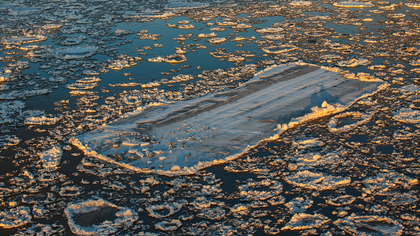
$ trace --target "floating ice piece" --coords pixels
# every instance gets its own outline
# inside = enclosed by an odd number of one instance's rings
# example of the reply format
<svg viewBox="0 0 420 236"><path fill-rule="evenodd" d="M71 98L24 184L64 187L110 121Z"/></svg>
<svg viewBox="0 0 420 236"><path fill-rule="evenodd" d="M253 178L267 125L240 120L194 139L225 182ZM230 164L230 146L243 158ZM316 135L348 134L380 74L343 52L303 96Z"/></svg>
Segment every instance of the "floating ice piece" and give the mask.
<svg viewBox="0 0 420 236"><path fill-rule="evenodd" d="M398 48L396 51L396 53L404 56L416 56L420 54L420 49L419 49L415 47L401 47L403 48Z"/></svg>
<svg viewBox="0 0 420 236"><path fill-rule="evenodd" d="M239 203L240 204L237 204L231 207L230 209L232 213L241 215L245 215L249 214L250 211L249 210L247 206L243 204Z"/></svg>
<svg viewBox="0 0 420 236"><path fill-rule="evenodd" d="M165 221L161 221L161 222L155 224L155 228L162 231L174 231L178 229L182 224L180 220L176 219L172 219L172 220Z"/></svg>
<svg viewBox="0 0 420 236"><path fill-rule="evenodd" d="M226 212L222 207L217 207L213 208L207 208L203 209L200 213L197 214L198 217L207 219L220 221L221 219L225 218Z"/></svg>
<svg viewBox="0 0 420 236"><path fill-rule="evenodd" d="M57 123L60 119L59 117L50 117L43 116L39 117L29 117L25 119L24 124L27 125L53 125Z"/></svg>
<svg viewBox="0 0 420 236"><path fill-rule="evenodd" d="M128 208L123 207L119 207L102 199L96 200L89 200L79 203L69 203L64 211L68 219L68 223L71 230L73 234L94 235L107 235L115 233L118 229L118 228L131 226L138 218L137 213ZM87 216L91 213L93 218L96 213L100 214L102 211L106 211L110 209L113 209L117 211L115 214L116 219L112 221L106 220L98 225L94 224L90 226L81 226L76 223L76 218L83 216Z"/></svg>
<svg viewBox="0 0 420 236"><path fill-rule="evenodd" d="M33 89L35 90L16 91L17 90L4 94L0 95L0 100L7 100L22 99L26 99L27 97L31 97L40 95L44 95L50 93L51 91L47 89Z"/></svg>
<svg viewBox="0 0 420 236"><path fill-rule="evenodd" d="M416 133L404 130L396 130L393 135L393 138L397 140L410 140L418 135Z"/></svg>
<svg viewBox="0 0 420 236"><path fill-rule="evenodd" d="M290 6L297 7L301 7L308 6L312 5L312 2L310 1L293 1L289 3Z"/></svg>
<svg viewBox="0 0 420 236"><path fill-rule="evenodd" d="M245 151L248 146L255 146L260 140L271 137L279 122L289 121L293 117L309 112L314 105L321 105L324 101L350 104L358 96L376 89L377 84L345 79L336 72L330 71L315 66L292 63L288 65L274 66L256 74L254 78L235 89L205 96L196 99L164 105L147 107L137 113L94 131L71 139L72 144L84 151L86 155L95 157L139 172L152 170L156 173L175 175L193 173L200 169L236 158L241 153ZM134 138L143 135L153 136L157 137L149 149L150 154L154 151L162 151L161 155L147 155L143 158L134 161L123 155L122 160L118 161L106 156L129 151L130 147L126 146L115 147L114 144L130 137ZM311 119L315 119L337 111L335 106L329 105L324 108L316 108L303 122ZM173 166L180 166L180 171L170 171ZM159 156L165 156L166 160L159 160ZM289 126L299 124L300 119Z"/></svg>
<svg viewBox="0 0 420 236"><path fill-rule="evenodd" d="M323 173L317 173L306 170L304 171L300 171L290 176L285 177L286 182L293 185L303 188L312 189L320 191L331 190L337 189L337 188L349 185L351 181L351 177L345 177L324 175Z"/></svg>
<svg viewBox="0 0 420 236"><path fill-rule="evenodd" d="M53 225L43 224L37 223L39 224L34 224L27 228L20 229L14 236L28 236L32 235L41 236L45 236L58 235L64 231L64 227L61 225L55 224Z"/></svg>
<svg viewBox="0 0 420 236"><path fill-rule="evenodd" d="M11 146L15 146L20 143L21 140L17 137L14 135L3 135L5 136L0 136L0 149L7 149Z"/></svg>
<svg viewBox="0 0 420 236"><path fill-rule="evenodd" d="M182 25L177 25L176 28L181 29L193 29L196 27L192 24L180 24Z"/></svg>
<svg viewBox="0 0 420 236"><path fill-rule="evenodd" d="M232 27L234 29L248 29L252 28L252 25L251 24L241 23L239 24L238 24Z"/></svg>
<svg viewBox="0 0 420 236"><path fill-rule="evenodd" d="M173 54L175 55L170 55L163 57L160 56L152 58L148 58L148 60L149 62L158 63L164 62L169 63L174 65L177 64L186 62L187 60L186 56L182 54Z"/></svg>
<svg viewBox="0 0 420 236"><path fill-rule="evenodd" d="M75 197L80 195L81 193L80 187L76 186L65 186L61 188L59 194L63 197Z"/></svg>
<svg viewBox="0 0 420 236"><path fill-rule="evenodd" d="M58 29L62 27L64 25L60 24L46 24L42 26L42 29L49 30Z"/></svg>
<svg viewBox="0 0 420 236"><path fill-rule="evenodd" d="M405 94L403 95L408 95L419 94L420 92L420 88L416 85L408 85L401 87L399 90L403 93Z"/></svg>
<svg viewBox="0 0 420 236"><path fill-rule="evenodd" d="M98 86L101 81L101 79L97 77L85 77L85 78L77 80L76 83L70 84L66 86L67 89L74 90L90 90Z"/></svg>
<svg viewBox="0 0 420 236"><path fill-rule="evenodd" d="M390 17L395 19L404 18L406 15L402 13L393 13L395 14L390 14Z"/></svg>
<svg viewBox="0 0 420 236"><path fill-rule="evenodd" d="M325 143L321 141L317 138L313 138L315 139L309 139L301 140L297 142L293 142L293 147L294 145L297 149L302 150L308 149L313 147L317 147L325 145Z"/></svg>
<svg viewBox="0 0 420 236"><path fill-rule="evenodd" d="M314 214L314 215L303 213L299 213L294 215L288 223L282 228L281 229L282 231L289 230L305 230L314 228L318 228L322 226L331 222L331 220L327 217L321 214Z"/></svg>
<svg viewBox="0 0 420 236"><path fill-rule="evenodd" d="M13 44L18 45L32 43L43 41L47 40L47 37L42 35L27 35L23 36L12 36L11 38L2 40L2 43L7 45L8 44Z"/></svg>
<svg viewBox="0 0 420 236"><path fill-rule="evenodd" d="M393 235L398 236L403 234L403 226L397 221L387 217L374 215L370 216L357 216L353 214L353 215L347 217L343 219L339 219L333 223L336 225L342 230L350 234L355 235Z"/></svg>
<svg viewBox="0 0 420 236"><path fill-rule="evenodd" d="M279 28L267 27L269 28L264 28L256 30L256 32L261 33L267 33L274 34L279 33L285 30L283 28Z"/></svg>
<svg viewBox="0 0 420 236"><path fill-rule="evenodd" d="M341 61L336 64L341 67L354 68L360 66L366 66L372 63L373 62L367 59L360 58L360 59L353 58L353 59L346 61Z"/></svg>
<svg viewBox="0 0 420 236"><path fill-rule="evenodd" d="M177 83L186 82L190 80L194 79L194 77L190 75L179 74L181 75L177 75L173 77L169 80L167 79L163 79L160 81L162 84L166 84Z"/></svg>
<svg viewBox="0 0 420 236"><path fill-rule="evenodd" d="M219 37L217 38L212 38L208 40L209 43L214 44L219 44L225 42L227 39L223 37Z"/></svg>
<svg viewBox="0 0 420 236"><path fill-rule="evenodd" d="M295 164L291 164L290 168L295 169L293 168L297 167L297 171L309 170L313 170L315 168L327 168L336 165L338 165L343 162L343 159L335 153L328 153L324 155L321 155L317 153L313 153L309 152L310 153L303 153L299 155L296 156L299 158L294 158L295 162L296 160L296 166Z"/></svg>
<svg viewBox="0 0 420 236"><path fill-rule="evenodd" d="M20 101L12 101L10 102L4 102L0 103L0 125L6 124L10 124L15 123L16 115L18 115L22 113L23 108L25 108L25 103L24 103Z"/></svg>
<svg viewBox="0 0 420 236"><path fill-rule="evenodd" d="M125 68L129 68L133 66L137 65L137 61L141 61L141 58L137 57L133 58L128 56L122 55L118 57L121 59L117 59L113 60L109 65L108 63L108 68L113 70L117 71L121 70Z"/></svg>
<svg viewBox="0 0 420 236"><path fill-rule="evenodd" d="M417 179L413 179L401 173L393 172L388 172L386 173L380 173L375 176L367 178L363 181L364 187L362 190L363 195L371 194L376 195L383 196L388 195L392 193L392 189L397 189L401 187L405 189L410 189L419 183Z"/></svg>
<svg viewBox="0 0 420 236"><path fill-rule="evenodd" d="M340 206L344 206L352 204L356 199L356 197L349 195L344 195L334 198L328 198L326 201L326 203L330 205L339 207Z"/></svg>
<svg viewBox="0 0 420 236"><path fill-rule="evenodd" d="M305 199L301 197L298 197L291 200L291 201L285 204L285 205L289 210L292 214L305 212L306 211L313 206L313 201L309 199L305 200Z"/></svg>
<svg viewBox="0 0 420 236"><path fill-rule="evenodd" d="M390 205L395 206L401 206L414 205L419 199L414 191L411 191L407 193L402 193L396 192L393 194L388 197L390 197L388 200Z"/></svg>
<svg viewBox="0 0 420 236"><path fill-rule="evenodd" d="M328 124L328 128L330 132L338 132L336 133L346 132L350 131L361 125L366 124L371 120L373 116L373 115L377 112L373 111L369 113L352 112L348 112L340 114L337 115L332 118L331 119ZM353 121L349 122L345 122L343 121L347 119L351 119Z"/></svg>
<svg viewBox="0 0 420 236"><path fill-rule="evenodd" d="M0 83L2 83L9 80L11 75L12 75L12 71L9 69L2 69L4 70L0 71Z"/></svg>
<svg viewBox="0 0 420 236"><path fill-rule="evenodd" d="M134 32L135 31L127 30L116 29L114 33L115 33L115 35L119 36L133 34Z"/></svg>
<svg viewBox="0 0 420 236"><path fill-rule="evenodd" d="M292 45L281 45L279 46L270 46L265 48L261 48L262 51L269 54L280 54L287 53L296 50L300 49L296 46Z"/></svg>
<svg viewBox="0 0 420 236"><path fill-rule="evenodd" d="M412 3L405 3L406 6L414 9L420 9L420 3L410 2Z"/></svg>
<svg viewBox="0 0 420 236"><path fill-rule="evenodd" d="M372 82L378 82L382 81L382 80L371 75L367 73L361 72L356 74L352 73L348 73L344 75L345 78L350 79L356 79L361 81Z"/></svg>
<svg viewBox="0 0 420 236"><path fill-rule="evenodd" d="M237 187L240 191L240 197L248 201L251 200L258 200L263 201L273 197L277 196L281 193L282 189L282 185L280 182L272 181L264 181L255 183L249 182L250 183ZM258 189L264 186L265 187L264 189L270 186L269 190L267 191Z"/></svg>
<svg viewBox="0 0 420 236"><path fill-rule="evenodd" d="M418 59L410 61L409 65L415 67L419 67L420 65L420 59Z"/></svg>
<svg viewBox="0 0 420 236"><path fill-rule="evenodd" d="M374 5L373 3L366 1L367 2L357 1L347 1L345 2L338 2L333 4L333 6L337 7L354 8L358 8L373 7Z"/></svg>
<svg viewBox="0 0 420 236"><path fill-rule="evenodd" d="M63 151L62 151L61 147L57 146L54 147L41 153L37 153L40 158L44 168L56 168L60 163Z"/></svg>
<svg viewBox="0 0 420 236"><path fill-rule="evenodd" d="M177 203L178 202L174 202L172 203L166 203L158 205L151 205L146 208L147 211L150 217L157 218L165 218L174 214L181 210L184 204L183 202ZM156 211L160 211L165 210L165 209L169 211L167 214L163 215Z"/></svg>
<svg viewBox="0 0 420 236"><path fill-rule="evenodd" d="M420 111L418 110L414 110L410 108L402 108L394 114L393 119L395 120L403 123L416 124L420 122Z"/></svg>
<svg viewBox="0 0 420 236"><path fill-rule="evenodd" d="M206 33L208 34L202 33L198 34L197 37L200 38L212 38L217 36L217 34L213 32L211 33Z"/></svg>
<svg viewBox="0 0 420 236"><path fill-rule="evenodd" d="M25 225L26 224L30 222L32 218L29 207L24 206L21 206L7 210L1 211L0 214L0 228L9 229L14 228Z"/></svg>
<svg viewBox="0 0 420 236"><path fill-rule="evenodd" d="M60 49L56 51L56 56L61 59L70 60L75 59L86 58L94 55L97 49L96 47L92 46L84 46L86 47L82 47L66 48Z"/></svg>

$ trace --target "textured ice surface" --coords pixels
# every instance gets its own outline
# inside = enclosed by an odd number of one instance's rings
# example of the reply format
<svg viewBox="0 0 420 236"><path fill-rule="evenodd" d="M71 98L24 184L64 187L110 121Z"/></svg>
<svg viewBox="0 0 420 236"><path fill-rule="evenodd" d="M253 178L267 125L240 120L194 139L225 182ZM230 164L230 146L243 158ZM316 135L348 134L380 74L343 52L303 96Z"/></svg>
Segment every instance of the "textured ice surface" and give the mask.
<svg viewBox="0 0 420 236"><path fill-rule="evenodd" d="M20 143L21 140L17 137L14 135L3 135L5 136L0 136L0 149L6 149L10 147L10 146L14 146Z"/></svg>
<svg viewBox="0 0 420 236"><path fill-rule="evenodd" d="M322 69L318 67L293 63L294 64L276 66L256 75L253 79L234 90L213 94L192 100L157 106L151 106L138 113L97 130L77 137L71 141L88 155L119 164L125 167L139 171L144 168L156 169L173 174L176 169L178 173L189 173L217 163L222 163L240 153L249 146L255 146L260 140L271 137L278 123L287 122L291 118L309 111L312 106L323 105L320 109L327 109L330 105L323 101L347 104L360 95L376 88L376 84L344 79L338 73ZM149 139L149 145L141 146L141 137ZM124 141L129 139L136 140L132 145L123 145Z"/></svg>
<svg viewBox="0 0 420 236"><path fill-rule="evenodd" d="M394 119L401 122L406 123L412 124L416 124L420 122L420 111L409 108L402 108L394 114L393 119Z"/></svg>
<svg viewBox="0 0 420 236"><path fill-rule="evenodd" d="M41 161L44 168L56 168L60 163L62 155L62 151L61 147L57 146L38 154L39 158L40 156L40 161Z"/></svg>
<svg viewBox="0 0 420 236"><path fill-rule="evenodd" d="M345 219L340 219L334 222L339 228L345 231L350 234L355 235L393 235L397 236L402 235L403 231L402 231L404 227L398 221L391 219L387 217L373 215L371 216L359 216L354 215L343 218Z"/></svg>
<svg viewBox="0 0 420 236"><path fill-rule="evenodd" d="M59 58L68 60L75 59L90 57L90 56L94 55L97 48L92 46L87 46L83 47L65 48L57 50L56 55Z"/></svg>
<svg viewBox="0 0 420 236"><path fill-rule="evenodd" d="M338 2L333 4L334 6L339 7L343 7L350 8L355 7L357 8L372 7L375 5L370 2L366 1L367 2L359 1L345 1L343 2Z"/></svg>
<svg viewBox="0 0 420 236"><path fill-rule="evenodd" d="M367 178L363 181L364 187L362 190L364 194L370 194L382 196L392 193L393 189L396 189L401 186L406 189L410 189L414 186L418 185L418 179L409 177L401 173L393 172L388 172L384 173L380 173L375 176Z"/></svg>
<svg viewBox="0 0 420 236"><path fill-rule="evenodd" d="M137 221L138 217L137 213L128 208L123 207L119 207L101 199L96 200L90 200L79 203L70 203L64 211L68 219L68 223L72 232L75 234L92 235L107 235L115 233L120 227L127 226L131 226L133 222ZM116 219L112 221L108 220L103 221L99 224L94 224L90 226L86 225L81 226L76 223L76 218L80 217L84 215L92 214L91 217L95 217L93 213L97 212L99 216L106 211L112 208L116 210L115 217Z"/></svg>
<svg viewBox="0 0 420 236"><path fill-rule="evenodd" d="M20 206L18 207L1 211L0 214L0 228L4 228L8 229L18 227L26 224L30 222L32 218L31 214L30 213L29 207L24 206Z"/></svg>
<svg viewBox="0 0 420 236"><path fill-rule="evenodd" d="M306 171L300 171L293 175L286 177L286 181L291 184L302 188L306 188L311 189L324 191L325 190L333 190L343 186L349 185L351 181L350 177L331 176L320 173L313 172L305 170Z"/></svg>
<svg viewBox="0 0 420 236"><path fill-rule="evenodd" d="M24 224L11 229L0 228L0 235L72 235L64 212L68 204L101 198L117 206L130 208L139 214L139 221L114 227L120 209L105 204L97 211L76 214L73 218L77 227L84 229L112 223L93 233L100 235L118 230L112 235L325 235L398 235L392 225L374 217L385 217L402 225L402 235L420 235L418 180L420 174L419 151L419 123L396 121L417 120L420 102L419 13L410 1L373 1L371 9L333 7L334 2L348 2L348 0L320 1L244 1L240 0L190 1L173 0L163 1L89 0L41 1L19 0L0 3L0 131L0 170L1 211L12 226L20 218ZM299 60L328 68L341 65L337 82L347 80L372 82L381 79L390 83L389 87L354 101L355 96L337 101L348 92L345 85L336 87L325 77L324 87L317 76L306 79L298 76L273 83L282 99L297 97L296 102L279 102L277 110L249 97L263 91L245 84L260 69L269 82L269 74L277 70L262 68ZM198 138L216 131L198 129L206 124L192 122L192 115L164 125L157 117L159 111L164 119L172 112L184 113L190 108L204 111L193 114L222 128L235 128L233 118L219 124L220 116L215 114L210 121L201 113L217 111L216 107L205 106L211 99L231 110L251 110L251 118L270 113L278 117L257 133L249 143L234 143L216 134L212 142L201 144ZM109 158L104 161L86 156L68 144L68 139L96 129L104 124L104 129L121 131L120 137L98 138L98 144L81 143L86 151L97 151L90 156ZM199 157L195 157L193 148L200 149L206 144L227 152L231 146L239 146L232 153L244 152L233 161L197 171L215 159L225 161L232 154L210 154L198 151ZM196 174L168 178L150 173L160 169L176 174L190 171ZM127 134L116 119L132 119L133 135ZM254 119L237 130L249 131L257 123ZM236 95L242 96L244 107L229 98ZM343 220L342 224L324 223L321 214L333 221ZM96 46L95 55L83 50L72 50ZM222 38L221 44L209 44L208 38ZM134 124L150 118L150 127ZM231 103L221 103L215 92ZM53 147L62 148L61 162L55 158L61 151ZM108 155L99 156L103 148L109 150ZM21 206L28 207L24 212L16 213ZM193 8L207 3L211 6L197 9ZM370 221L352 214L374 218ZM139 174L127 168L138 170L148 174ZM262 93L269 100L275 97ZM184 166L194 166L185 172ZM194 160L205 162L199 166ZM163 9L169 5L176 9ZM291 113L280 118L280 114Z"/></svg>
<svg viewBox="0 0 420 236"><path fill-rule="evenodd" d="M281 230L302 230L314 228L317 228L321 226L330 222L331 220L327 217L323 215L319 214L314 214L314 215L303 213L299 213L294 215L291 219Z"/></svg>
<svg viewBox="0 0 420 236"><path fill-rule="evenodd" d="M14 36L8 39L3 40L2 43L7 44L15 44L19 45L24 44L37 42L46 40L47 38L46 36L40 35L27 35L23 36Z"/></svg>
<svg viewBox="0 0 420 236"><path fill-rule="evenodd" d="M291 201L285 204L285 205L289 210L292 214L298 213L302 213L307 211L308 209L312 207L313 203L313 201L309 199L305 200L305 199L301 197L298 197L291 200Z"/></svg>

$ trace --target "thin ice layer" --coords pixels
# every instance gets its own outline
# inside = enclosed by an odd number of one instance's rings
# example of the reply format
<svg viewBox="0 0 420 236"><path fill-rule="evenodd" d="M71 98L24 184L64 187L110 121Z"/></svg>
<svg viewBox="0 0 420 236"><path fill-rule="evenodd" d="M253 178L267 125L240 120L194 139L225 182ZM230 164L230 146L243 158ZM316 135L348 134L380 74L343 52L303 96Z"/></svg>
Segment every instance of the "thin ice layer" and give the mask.
<svg viewBox="0 0 420 236"><path fill-rule="evenodd" d="M123 119L97 130L72 139L72 143L81 149L88 155L121 165L137 171L149 171L154 168L159 173L171 174L192 173L199 169L231 159L244 151L247 147L256 145L260 140L271 137L278 124L310 112L312 107L321 105L325 101L332 103L349 104L362 94L375 90L378 84L345 79L338 73L307 64L291 63L292 64L272 67L258 74L251 80L235 89L208 95L193 100L183 101L168 105L150 106L139 113Z"/></svg>

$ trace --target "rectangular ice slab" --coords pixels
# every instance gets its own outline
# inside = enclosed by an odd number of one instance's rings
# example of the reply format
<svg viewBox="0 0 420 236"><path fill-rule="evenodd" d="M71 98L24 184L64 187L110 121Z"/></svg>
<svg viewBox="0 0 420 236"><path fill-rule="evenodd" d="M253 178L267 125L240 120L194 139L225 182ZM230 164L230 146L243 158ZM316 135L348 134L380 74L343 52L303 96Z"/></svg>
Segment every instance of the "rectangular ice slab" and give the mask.
<svg viewBox="0 0 420 236"><path fill-rule="evenodd" d="M319 106L325 101L332 103L349 104L362 94L375 90L378 84L346 79L336 72L329 71L315 66L294 63L287 65L279 65L266 70L238 88L204 96L196 99L158 106L151 106L137 114L120 120L112 124L72 139L73 144L84 150L85 154L105 160L139 172L154 172L162 174L184 174L194 172L205 167L232 159L238 154L242 153L248 146L254 146L260 141L274 135L277 124L286 123L292 118L298 117L310 112L312 107Z"/></svg>

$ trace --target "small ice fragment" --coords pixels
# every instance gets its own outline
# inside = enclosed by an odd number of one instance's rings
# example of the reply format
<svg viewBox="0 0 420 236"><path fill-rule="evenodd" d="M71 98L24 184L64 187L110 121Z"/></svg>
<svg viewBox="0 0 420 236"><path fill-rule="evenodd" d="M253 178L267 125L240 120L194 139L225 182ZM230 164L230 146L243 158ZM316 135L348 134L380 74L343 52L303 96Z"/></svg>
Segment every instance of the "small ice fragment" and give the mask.
<svg viewBox="0 0 420 236"><path fill-rule="evenodd" d="M38 153L39 158L40 156L40 160L43 164L43 167L46 168L58 168L56 167L60 164L61 158L63 152L61 148L62 147L56 146L52 148L41 153Z"/></svg>
<svg viewBox="0 0 420 236"><path fill-rule="evenodd" d="M332 221L327 217L321 214L314 214L314 215L303 213L299 213L294 215L290 221L282 228L281 229L282 231L289 230L305 230L314 228L318 228Z"/></svg>

